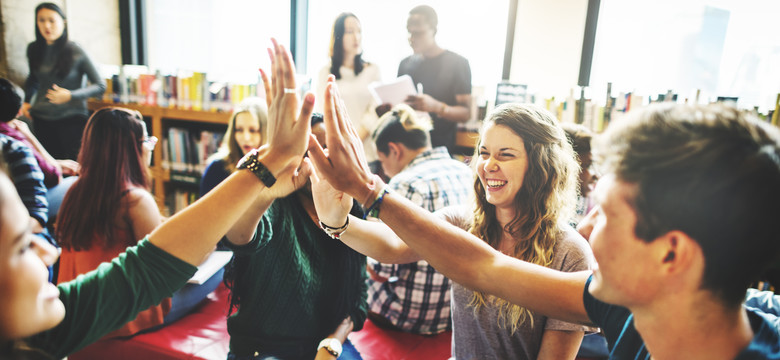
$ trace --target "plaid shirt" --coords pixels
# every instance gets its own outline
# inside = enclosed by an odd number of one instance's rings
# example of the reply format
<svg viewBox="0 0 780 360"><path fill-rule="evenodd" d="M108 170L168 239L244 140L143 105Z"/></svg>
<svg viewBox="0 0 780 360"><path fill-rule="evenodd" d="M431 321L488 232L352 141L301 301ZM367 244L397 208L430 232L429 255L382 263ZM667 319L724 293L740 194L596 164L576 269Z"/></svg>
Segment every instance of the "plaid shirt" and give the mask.
<svg viewBox="0 0 780 360"><path fill-rule="evenodd" d="M31 216L38 220L41 225L45 227L48 219L48 202L46 196L47 190L43 183L44 176L33 154L32 150L21 142L16 140L9 136L0 133L0 146L3 158L7 165L9 176L14 184L19 195L23 203L28 210Z"/></svg>
<svg viewBox="0 0 780 360"><path fill-rule="evenodd" d="M425 261L406 264L393 265L377 263L374 259L369 259L369 263L380 277L387 278L387 282L380 282L369 279L368 297L370 310L383 316L396 326L404 331L421 334L434 334L451 329L450 296L450 280L438 272ZM452 205L466 205L471 199L473 184L473 173L467 165L451 158L446 148L442 146L421 153L409 163L405 169L391 179L388 184L389 188L431 212Z"/></svg>

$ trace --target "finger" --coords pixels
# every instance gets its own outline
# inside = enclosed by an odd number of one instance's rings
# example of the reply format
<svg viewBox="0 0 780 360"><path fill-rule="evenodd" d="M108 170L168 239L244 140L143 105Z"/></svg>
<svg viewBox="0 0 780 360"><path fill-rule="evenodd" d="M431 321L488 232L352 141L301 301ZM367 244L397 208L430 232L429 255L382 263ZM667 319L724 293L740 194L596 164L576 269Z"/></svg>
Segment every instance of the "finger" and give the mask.
<svg viewBox="0 0 780 360"><path fill-rule="evenodd" d="M331 165L321 146L314 135L310 135L309 140L309 145L308 150L309 158L312 162L316 170L318 175L323 176L327 178L326 173L331 167Z"/></svg>
<svg viewBox="0 0 780 360"><path fill-rule="evenodd" d="M52 85L52 89L59 90L60 88L58 85L54 84Z"/></svg>
<svg viewBox="0 0 780 360"><path fill-rule="evenodd" d="M302 162L300 167L297 172L298 172L297 177L303 182L305 178L310 178L313 172L312 170L312 166L311 161L306 158L304 158Z"/></svg>
<svg viewBox="0 0 780 360"><path fill-rule="evenodd" d="M303 161L308 163L312 170L309 176L312 185L315 185L319 183L320 179L318 175L318 170L310 158L306 157Z"/></svg>
<svg viewBox="0 0 780 360"><path fill-rule="evenodd" d="M281 47L276 40L276 39L271 38L274 45L274 59L276 66L272 75L274 77L273 81L275 82L276 86L275 85L276 96L279 97L284 95L285 81L283 68L285 65L283 62L283 51Z"/></svg>
<svg viewBox="0 0 780 360"><path fill-rule="evenodd" d="M298 120L295 125L298 131L309 133L310 131L311 115L313 111L315 101L315 97L313 93L307 92L304 97L304 101L303 102Z"/></svg>
<svg viewBox="0 0 780 360"><path fill-rule="evenodd" d="M266 75L265 71L261 68L259 70L264 85L266 104L267 102L267 107L270 108L272 99L273 98L273 94L271 90L271 85L267 75Z"/></svg>
<svg viewBox="0 0 780 360"><path fill-rule="evenodd" d="M284 79L284 87L291 89L297 89L295 75L296 74L295 65L290 52L282 45L280 45L281 52L280 56L281 56L282 67Z"/></svg>
<svg viewBox="0 0 780 360"><path fill-rule="evenodd" d="M326 134L329 146L332 144L332 139L335 139L340 136L340 129L338 124L334 100L333 89L335 85L332 75L328 78L328 82L326 86L323 113L323 118L326 129Z"/></svg>
<svg viewBox="0 0 780 360"><path fill-rule="evenodd" d="M280 64L277 58L278 52L278 45L275 38L271 38L272 47L268 48L269 55L271 59L272 64L271 75L272 88L274 92L274 98L282 93L282 84L280 83L281 79L278 75L279 68Z"/></svg>
<svg viewBox="0 0 780 360"><path fill-rule="evenodd" d="M340 93L338 86L334 83L334 87L335 91L334 96L334 105L336 106L338 118L338 125L340 130L343 135L348 136L350 132L349 128L351 125L348 120L348 115L346 115L345 106Z"/></svg>

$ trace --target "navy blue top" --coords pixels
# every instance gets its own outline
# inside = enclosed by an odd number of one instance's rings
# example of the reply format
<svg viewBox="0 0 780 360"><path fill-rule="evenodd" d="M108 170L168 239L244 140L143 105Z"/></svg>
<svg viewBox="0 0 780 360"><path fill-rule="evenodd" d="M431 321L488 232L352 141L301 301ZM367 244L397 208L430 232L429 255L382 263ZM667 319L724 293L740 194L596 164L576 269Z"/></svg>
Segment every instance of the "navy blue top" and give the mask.
<svg viewBox="0 0 780 360"><path fill-rule="evenodd" d="M225 167L226 163L224 159L217 159L208 164L208 165L202 176L200 184L200 192L199 197L203 196L228 177L231 173L227 171Z"/></svg>
<svg viewBox="0 0 780 360"><path fill-rule="evenodd" d="M583 300L586 311L591 321L601 328L607 340L610 351L609 359L644 359L649 360L650 356L640 335L635 329L633 315L627 308L604 303L594 298L588 291L589 285L592 279L592 274L584 287ZM774 359L780 359L780 335L778 331L780 324L777 314L767 313L754 307L745 307L750 323L755 335L749 346L739 353L735 360Z"/></svg>

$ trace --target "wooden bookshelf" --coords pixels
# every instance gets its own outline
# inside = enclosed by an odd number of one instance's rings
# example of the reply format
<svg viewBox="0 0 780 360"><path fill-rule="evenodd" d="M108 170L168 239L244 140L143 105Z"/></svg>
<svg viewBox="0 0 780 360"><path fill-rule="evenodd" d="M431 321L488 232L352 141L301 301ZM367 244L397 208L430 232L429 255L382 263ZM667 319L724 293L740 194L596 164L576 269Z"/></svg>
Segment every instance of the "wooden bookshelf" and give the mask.
<svg viewBox="0 0 780 360"><path fill-rule="evenodd" d="M221 112L198 111L133 104L121 104L111 103L93 100L88 100L88 110L94 111L107 106L120 107L136 110L140 112L145 118L151 118L151 129L148 129L150 136L155 136L161 140L167 137L164 131L164 126L166 122L171 121L190 123L197 127L198 123L203 124L215 124L227 126L230 116L229 112ZM163 160L161 148L162 140L153 153L153 164L151 167L151 174L154 180L153 190L158 207L161 211L165 208L166 186L170 180L170 171L162 167Z"/></svg>

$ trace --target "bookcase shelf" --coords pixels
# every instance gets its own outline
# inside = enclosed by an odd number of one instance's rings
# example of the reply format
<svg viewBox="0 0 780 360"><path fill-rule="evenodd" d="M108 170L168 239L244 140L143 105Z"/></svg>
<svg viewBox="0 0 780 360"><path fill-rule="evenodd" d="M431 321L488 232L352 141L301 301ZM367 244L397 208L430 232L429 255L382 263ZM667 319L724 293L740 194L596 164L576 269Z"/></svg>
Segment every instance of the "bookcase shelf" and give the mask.
<svg viewBox="0 0 780 360"><path fill-rule="evenodd" d="M136 104L123 104L105 102L94 100L88 100L88 110L94 111L104 107L121 107L139 111L144 117L151 119L151 129L148 129L150 136L155 136L161 140L166 138L165 127L171 122L189 124L196 128L208 124L224 125L226 127L230 118L231 113L187 110L160 107ZM154 180L153 191L159 209L165 209L166 190L171 180L170 170L162 168L163 158L160 143L153 153L153 164L150 170Z"/></svg>

